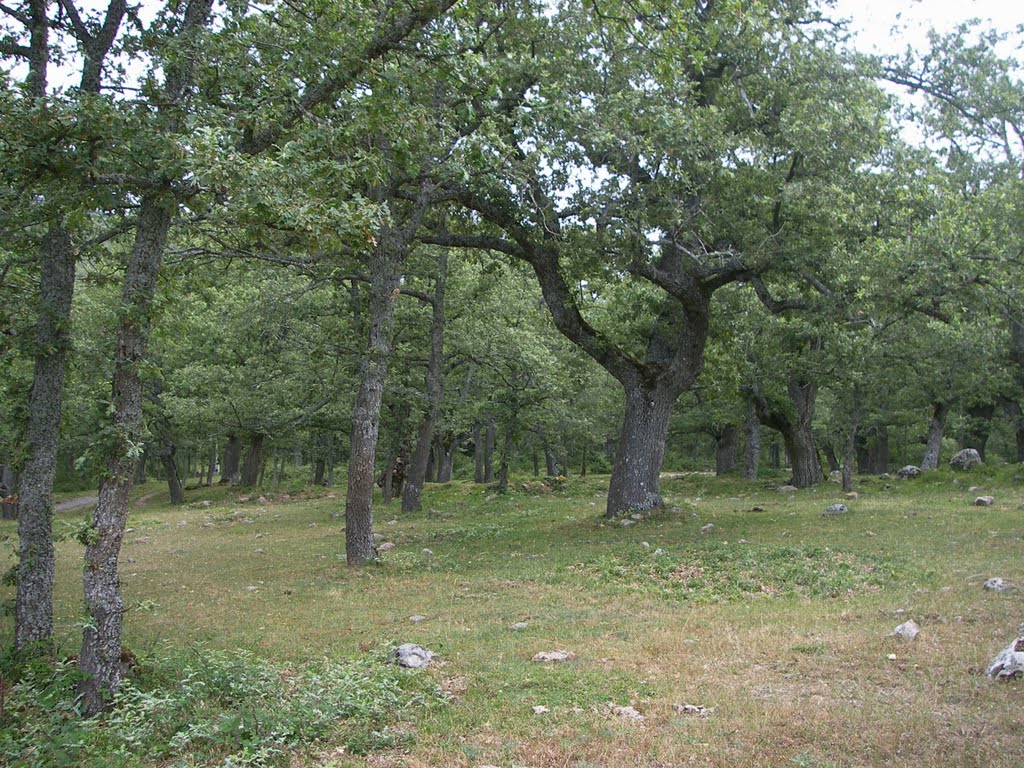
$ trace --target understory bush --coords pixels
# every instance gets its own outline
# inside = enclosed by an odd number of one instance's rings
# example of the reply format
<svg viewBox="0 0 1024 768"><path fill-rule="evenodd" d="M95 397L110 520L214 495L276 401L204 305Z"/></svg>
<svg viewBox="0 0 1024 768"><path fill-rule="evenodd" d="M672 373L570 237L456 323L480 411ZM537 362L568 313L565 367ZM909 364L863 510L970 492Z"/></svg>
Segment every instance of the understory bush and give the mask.
<svg viewBox="0 0 1024 768"><path fill-rule="evenodd" d="M3 693L0 715L0 764L27 768L90 767L157 765L168 768L210 766L233 768L289 765L292 756L342 751L356 755L397 745L410 736L394 728L418 709L444 703L443 692L428 676L388 664L382 654L358 661L323 662L298 669L280 668L243 651L194 650L189 656L146 661L122 684L109 711L96 718L82 719L75 688L80 676L74 660L32 664L18 668L16 683L0 681Z"/></svg>

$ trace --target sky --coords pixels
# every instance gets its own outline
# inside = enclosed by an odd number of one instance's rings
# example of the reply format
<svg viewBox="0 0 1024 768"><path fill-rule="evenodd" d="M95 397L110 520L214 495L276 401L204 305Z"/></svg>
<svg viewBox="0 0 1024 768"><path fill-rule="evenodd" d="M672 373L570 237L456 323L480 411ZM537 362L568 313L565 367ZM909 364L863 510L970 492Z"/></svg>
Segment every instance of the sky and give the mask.
<svg viewBox="0 0 1024 768"><path fill-rule="evenodd" d="M905 50L908 44L921 49L926 44L928 27L933 27L939 31L951 31L958 23L977 17L984 23L990 20L993 27L1009 33L1024 23L1024 4L1019 0L836 0L836 16L851 18L851 26L857 35L857 46L866 52L897 53Z"/></svg>

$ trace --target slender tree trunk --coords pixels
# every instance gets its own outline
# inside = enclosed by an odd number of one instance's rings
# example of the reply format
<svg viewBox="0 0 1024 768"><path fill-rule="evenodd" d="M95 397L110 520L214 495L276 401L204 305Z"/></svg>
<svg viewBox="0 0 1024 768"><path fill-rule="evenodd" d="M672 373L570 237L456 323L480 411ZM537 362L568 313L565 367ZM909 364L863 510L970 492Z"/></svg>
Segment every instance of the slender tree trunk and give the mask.
<svg viewBox="0 0 1024 768"><path fill-rule="evenodd" d="M439 410L444 395L443 354L448 253L447 248L439 248L437 274L432 304L431 333L431 347L425 382L425 408L424 417L419 427L402 494L402 511L407 512L420 511L423 486L426 479L431 444Z"/></svg>
<svg viewBox="0 0 1024 768"><path fill-rule="evenodd" d="M173 442L166 440L160 450L160 457L168 485L170 504L183 504L185 501L185 495L178 474L175 458L176 447Z"/></svg>
<svg viewBox="0 0 1024 768"><path fill-rule="evenodd" d="M745 437L744 454L744 462L742 476L743 480L756 480L758 473L761 443L760 438L760 425L755 408L751 406L744 424Z"/></svg>
<svg viewBox="0 0 1024 768"><path fill-rule="evenodd" d="M736 426L731 424L724 427L716 438L716 476L722 476L735 470L738 457L738 430Z"/></svg>
<svg viewBox="0 0 1024 768"><path fill-rule="evenodd" d="M539 454L535 447L532 453L533 475L535 477L539 477L540 471L540 465Z"/></svg>
<svg viewBox="0 0 1024 768"><path fill-rule="evenodd" d="M854 460L861 415L861 391L859 386L855 386L853 394L854 403L851 414L844 450L844 458L842 468L842 490L849 494L852 490L852 481Z"/></svg>
<svg viewBox="0 0 1024 768"><path fill-rule="evenodd" d="M829 472L841 471L842 467L833 445L830 441L826 441L823 446L823 450L829 467Z"/></svg>
<svg viewBox="0 0 1024 768"><path fill-rule="evenodd" d="M346 561L351 567L374 561L372 513L372 494L376 479L375 464L383 389L390 357L394 309L399 290L400 268L405 244L397 241L398 233L385 225L370 258L369 321L368 347L360 365L360 382L353 412L346 503Z"/></svg>
<svg viewBox="0 0 1024 768"><path fill-rule="evenodd" d="M79 667L84 676L80 686L85 712L91 715L105 708L120 682L121 639L124 608L119 590L118 559L129 508L129 500L142 430L142 386L140 368L145 356L157 279L176 202L166 193L152 193L142 198L135 242L126 273L119 326L116 333L112 402L115 431L122 439L109 455L106 474L102 482L85 553L83 588L89 619L84 632Z"/></svg>
<svg viewBox="0 0 1024 768"><path fill-rule="evenodd" d="M545 460L546 477L559 477L559 471L557 458L549 442L546 430L543 426L538 425L537 429L542 442L542 446Z"/></svg>
<svg viewBox="0 0 1024 768"><path fill-rule="evenodd" d="M217 455L218 457L217 442L215 438L212 442L210 450L207 477L207 485L214 485L214 479L217 469Z"/></svg>
<svg viewBox="0 0 1024 768"><path fill-rule="evenodd" d="M769 461L773 470L777 470L781 469L781 449L777 440L773 440L769 447Z"/></svg>
<svg viewBox="0 0 1024 768"><path fill-rule="evenodd" d="M659 482L671 412L679 393L662 387L646 386L640 380L626 387L626 407L609 488L606 517L611 518L629 512L650 510L662 505Z"/></svg>
<svg viewBox="0 0 1024 768"><path fill-rule="evenodd" d="M486 426L485 435L485 443L483 460L484 462L484 483L494 483L494 478L493 456L495 448L496 436L496 423L494 419L490 418Z"/></svg>
<svg viewBox="0 0 1024 768"><path fill-rule="evenodd" d="M449 431L444 438L438 441L437 446L439 462L437 480L440 483L447 483L451 482L453 474L454 456L461 442L460 438L453 433Z"/></svg>
<svg viewBox="0 0 1024 768"><path fill-rule="evenodd" d="M587 475L588 467L588 448L586 443L584 443L582 448L581 457L581 472L580 476L584 479Z"/></svg>
<svg viewBox="0 0 1024 768"><path fill-rule="evenodd" d="M474 482L479 484L484 482L484 447L482 442L483 430L480 424L476 423L474 426L473 436L474 446Z"/></svg>
<svg viewBox="0 0 1024 768"><path fill-rule="evenodd" d="M256 432L251 435L249 447L241 471L240 484L247 487L256 486L259 482L259 475L262 462L262 451L265 438L263 434Z"/></svg>
<svg viewBox="0 0 1024 768"><path fill-rule="evenodd" d="M236 434L229 434L223 457L223 462L221 473L220 483L224 484L228 483L237 484L240 479L240 469L242 445L242 439L240 435Z"/></svg>
<svg viewBox="0 0 1024 768"><path fill-rule="evenodd" d="M506 430L500 460L500 465L498 475L498 491L503 493L508 490L510 479L510 461L511 455L514 449L514 430L510 428Z"/></svg>
<svg viewBox="0 0 1024 768"><path fill-rule="evenodd" d="M0 471L0 507L2 519L7 520L16 520L18 516L17 489L17 475L12 466L5 460Z"/></svg>
<svg viewBox="0 0 1024 768"><path fill-rule="evenodd" d="M315 465L315 469L313 481L313 484L317 486L322 486L324 483L326 468L326 458L322 453L318 455Z"/></svg>
<svg viewBox="0 0 1024 768"><path fill-rule="evenodd" d="M41 243L40 302L36 333L37 353L29 403L27 437L29 456L22 470L18 515L19 551L16 603L15 644L19 650L33 644L50 645L53 631L53 595L54 551L52 537L52 491L55 478L66 354L70 343L70 322L74 280L75 258L70 236L62 225L55 225Z"/></svg>
<svg viewBox="0 0 1024 768"><path fill-rule="evenodd" d="M926 441L926 447L921 466L921 470L935 470L939 466L941 447L944 431L946 418L948 414L949 406L943 402L935 402L932 406L932 416L930 420Z"/></svg>
<svg viewBox="0 0 1024 768"><path fill-rule="evenodd" d="M335 458L334 451L334 435L332 431L327 437L327 459L328 463L327 472L327 483L328 487L334 487Z"/></svg>
<svg viewBox="0 0 1024 768"><path fill-rule="evenodd" d="M144 484L147 480L147 463L149 448L147 447L142 452L137 461L135 477L135 484L138 485Z"/></svg>

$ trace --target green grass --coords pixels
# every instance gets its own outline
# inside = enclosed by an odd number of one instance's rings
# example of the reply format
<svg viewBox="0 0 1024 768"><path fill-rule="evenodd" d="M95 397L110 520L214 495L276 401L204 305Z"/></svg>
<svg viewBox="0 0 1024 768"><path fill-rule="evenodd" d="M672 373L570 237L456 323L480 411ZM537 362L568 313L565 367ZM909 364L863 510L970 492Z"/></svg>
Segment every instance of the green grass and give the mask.
<svg viewBox="0 0 1024 768"><path fill-rule="evenodd" d="M441 663L425 676L447 694L403 711L400 740L377 744L370 758L339 751L290 749L292 765L362 765L449 766L890 765L1011 766L1024 750L1019 684L990 685L980 672L1024 620L1024 589L998 595L981 591L981 583L997 574L1024 588L1024 488L1011 482L1013 470L958 476L942 471L908 482L862 478L848 515L822 519L819 512L842 496L832 484L786 496L773 491L777 482L744 483L701 475L671 476L662 481L667 509L627 528L601 520L606 478L574 479L553 492L532 484L488 501L489 489L464 483L427 487L422 514L403 515L395 504L375 508L375 527L397 545L376 566L352 570L344 564L343 493L321 490L253 493L223 488L193 490L184 509L163 504L160 486L151 483L138 494L161 493L132 514L121 560L128 646L147 663L165 666L193 650L249 653L282 669L305 670L327 662L364 661L391 644L416 641L439 654ZM69 538L59 543L58 640L68 654L78 651L81 546ZM555 666L531 663L534 653L558 648L574 651L576 660ZM899 642L888 633L909 617L925 629L914 643ZM608 703L635 706L647 719L638 725L609 713ZM997 498L993 508L973 507L972 483ZM690 703L715 708L708 718L681 714L675 706ZM218 754L194 754L196 765L220 765ZM138 766L166 766L160 759L139 757ZM14 527L5 523L0 535L13 542ZM73 529L82 513L60 517ZM11 636L9 617L0 630Z"/></svg>

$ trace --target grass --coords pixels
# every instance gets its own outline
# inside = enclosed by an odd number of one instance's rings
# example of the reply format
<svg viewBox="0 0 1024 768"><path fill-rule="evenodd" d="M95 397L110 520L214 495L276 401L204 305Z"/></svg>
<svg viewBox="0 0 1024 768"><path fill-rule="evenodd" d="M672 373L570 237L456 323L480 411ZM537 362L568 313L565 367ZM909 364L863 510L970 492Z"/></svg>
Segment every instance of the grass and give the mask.
<svg viewBox="0 0 1024 768"><path fill-rule="evenodd" d="M849 514L824 519L819 512L842 496L833 484L788 495L775 493L773 483L745 483L697 474L665 478L666 509L627 528L601 520L606 479L571 480L561 489L543 493L537 483L488 501L489 489L464 483L428 487L419 515L378 505L375 528L397 545L376 566L352 571L344 564L343 499L324 490L253 494L218 487L190 492L188 506L173 508L155 497L133 512L121 560L127 645L147 663L193 650L243 652L285 668L303 669L327 661L366 660L393 643L416 642L438 653L441 662L423 678L440 688L447 703L410 709L401 726L403 737L364 757L347 750L293 751L291 765L419 766L889 766L893 765L1016 766L1024 749L1019 683L993 685L981 675L987 662L1011 640L1024 617L1024 589L996 595L980 589L986 578L999 575L1024 588L1024 489L1003 472L959 477L942 471L908 482L862 478ZM77 652L82 548L70 538L58 544L57 634L65 652ZM554 649L573 650L576 660L552 666L530 662L535 652ZM899 642L888 633L908 618L924 627L914 642ZM612 713L608 704L634 706L646 718L640 724ZM997 498L994 507L973 507L972 482ZM714 708L706 718L681 712L683 703ZM137 766L164 766L168 762L138 756ZM14 543L14 525L4 523L0 535ZM59 517L72 530L82 513ZM194 754L196 765L223 764ZM0 631L11 637L10 618L4 618ZM161 491L152 483L137 495Z"/></svg>

